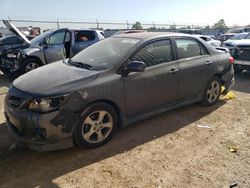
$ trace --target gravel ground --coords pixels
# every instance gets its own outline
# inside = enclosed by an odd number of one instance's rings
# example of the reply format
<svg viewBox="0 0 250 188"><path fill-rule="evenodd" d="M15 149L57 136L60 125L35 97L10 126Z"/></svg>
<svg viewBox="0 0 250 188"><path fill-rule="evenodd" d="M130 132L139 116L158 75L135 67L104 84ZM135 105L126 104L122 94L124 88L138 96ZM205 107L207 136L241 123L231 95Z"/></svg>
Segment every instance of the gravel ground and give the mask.
<svg viewBox="0 0 250 188"><path fill-rule="evenodd" d="M119 131L109 143L102 147L95 149L81 149L76 147L71 149L59 151L41 153L24 148L15 149L10 151L5 149L11 144L11 138L7 132L3 112L3 103L4 93L8 84L4 76L0 76L0 152L0 187L123 187L170 187L227 188L231 186L246 188L250 188L250 120L250 73L244 73L236 77L237 81L233 91L238 98L228 101L222 100L213 107L203 107L197 104L192 105L162 114L158 116L137 123ZM234 147L238 152L230 152L229 147Z"/></svg>

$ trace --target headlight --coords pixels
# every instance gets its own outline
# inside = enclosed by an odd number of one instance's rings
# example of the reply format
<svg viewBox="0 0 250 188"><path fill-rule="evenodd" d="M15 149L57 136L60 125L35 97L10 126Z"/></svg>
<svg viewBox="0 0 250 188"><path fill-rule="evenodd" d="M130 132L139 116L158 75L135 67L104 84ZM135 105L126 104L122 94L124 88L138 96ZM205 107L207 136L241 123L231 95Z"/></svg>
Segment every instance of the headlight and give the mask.
<svg viewBox="0 0 250 188"><path fill-rule="evenodd" d="M31 111L40 112L44 113L53 111L59 109L61 105L65 100L68 95L68 94L65 95L53 97L44 98L36 99L31 100L28 104L27 109Z"/></svg>

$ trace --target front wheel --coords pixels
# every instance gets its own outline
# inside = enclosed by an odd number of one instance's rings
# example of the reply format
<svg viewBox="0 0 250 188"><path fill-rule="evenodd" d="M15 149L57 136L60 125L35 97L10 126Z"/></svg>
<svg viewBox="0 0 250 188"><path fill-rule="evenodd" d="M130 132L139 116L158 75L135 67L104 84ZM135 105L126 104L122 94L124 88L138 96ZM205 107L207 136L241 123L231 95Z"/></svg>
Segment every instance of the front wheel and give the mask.
<svg viewBox="0 0 250 188"><path fill-rule="evenodd" d="M94 148L102 145L108 142L112 137L114 133L118 126L118 117L116 112L113 107L105 103L98 103L90 105L83 113L82 116L82 123L76 126L73 133L73 136L75 143L81 147L85 146L90 148Z"/></svg>
<svg viewBox="0 0 250 188"><path fill-rule="evenodd" d="M37 68L41 66L41 64L37 59L33 58L29 58L25 60L24 60L21 65L20 69L20 73L23 74L24 74Z"/></svg>
<svg viewBox="0 0 250 188"><path fill-rule="evenodd" d="M221 92L221 82L218 77L213 77L208 83L204 92L203 97L203 105L207 106L211 106L215 104L218 100L220 96Z"/></svg>

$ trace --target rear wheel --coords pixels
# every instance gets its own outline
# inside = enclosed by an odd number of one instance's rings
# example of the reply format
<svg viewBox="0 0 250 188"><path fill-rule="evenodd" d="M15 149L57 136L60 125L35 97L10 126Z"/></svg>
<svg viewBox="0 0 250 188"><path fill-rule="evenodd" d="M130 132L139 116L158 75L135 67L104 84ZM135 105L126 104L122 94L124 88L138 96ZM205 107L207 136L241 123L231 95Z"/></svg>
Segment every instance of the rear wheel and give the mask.
<svg viewBox="0 0 250 188"><path fill-rule="evenodd" d="M83 113L82 116L82 123L76 126L73 135L75 143L81 147L85 146L90 148L94 148L102 145L108 142L112 137L114 133L118 126L118 117L116 112L113 108L113 107L105 103L98 103L90 105Z"/></svg>
<svg viewBox="0 0 250 188"><path fill-rule="evenodd" d="M211 106L215 104L218 100L220 96L221 92L221 82L218 77L213 77L208 83L205 90L203 97L203 105L207 106Z"/></svg>

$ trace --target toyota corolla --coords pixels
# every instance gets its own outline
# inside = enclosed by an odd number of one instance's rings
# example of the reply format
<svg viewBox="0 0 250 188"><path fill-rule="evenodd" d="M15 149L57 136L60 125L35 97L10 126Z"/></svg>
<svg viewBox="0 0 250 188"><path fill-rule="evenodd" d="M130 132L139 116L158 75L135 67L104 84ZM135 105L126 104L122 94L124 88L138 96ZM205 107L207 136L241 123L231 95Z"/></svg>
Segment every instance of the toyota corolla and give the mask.
<svg viewBox="0 0 250 188"><path fill-rule="evenodd" d="M198 102L208 106L215 105L221 93L221 85L225 87L224 93L228 92L234 84L233 59L229 53L217 50L200 39L190 35L171 33L135 33L124 35L116 35L93 45L82 51L71 59L67 59L36 69L16 79L11 86L6 96L5 103L5 114L10 132L18 142L27 144L31 148L42 150L52 150L72 147L75 143L80 146L93 148L107 143L113 136L117 128L124 127L139 120L144 119L171 109Z"/></svg>

